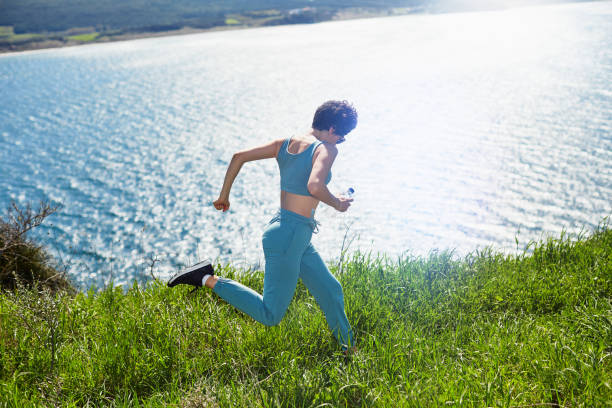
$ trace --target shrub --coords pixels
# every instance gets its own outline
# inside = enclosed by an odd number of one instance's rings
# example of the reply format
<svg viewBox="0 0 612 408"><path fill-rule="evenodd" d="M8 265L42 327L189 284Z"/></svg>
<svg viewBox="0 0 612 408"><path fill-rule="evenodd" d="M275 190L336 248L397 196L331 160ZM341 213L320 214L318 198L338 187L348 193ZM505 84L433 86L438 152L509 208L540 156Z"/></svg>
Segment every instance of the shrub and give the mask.
<svg viewBox="0 0 612 408"><path fill-rule="evenodd" d="M41 202L38 208L34 210L29 203L25 208L20 208L14 201L9 207L5 217L0 217L0 288L14 290L20 284L31 288L34 284L53 290L65 290L74 291L64 271L59 271L53 259L44 248L28 238L28 232L41 225L44 220L59 209L58 205L51 205L45 202Z"/></svg>

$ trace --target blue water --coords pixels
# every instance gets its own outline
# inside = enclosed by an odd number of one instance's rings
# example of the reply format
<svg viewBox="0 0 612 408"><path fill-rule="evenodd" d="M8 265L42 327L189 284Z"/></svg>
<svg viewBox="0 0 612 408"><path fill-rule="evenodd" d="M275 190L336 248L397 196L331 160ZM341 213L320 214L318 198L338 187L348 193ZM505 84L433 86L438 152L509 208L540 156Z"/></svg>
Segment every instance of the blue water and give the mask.
<svg viewBox="0 0 612 408"><path fill-rule="evenodd" d="M337 261L347 228L352 248L395 256L405 253L425 254L434 249L454 249L458 256L489 245L506 252L521 251L529 240L566 230L574 233L592 228L612 212L612 2L597 2L514 9L502 11L405 16L166 37L5 55L0 58L0 207L43 199L64 204L37 233L78 283L100 285L112 278L118 283L147 278L149 258L158 257L154 272L161 278L204 255L241 266L262 267L261 232L279 205L277 164L272 160L245 165L232 190L232 211L222 215L209 204L217 197L229 159L239 149L308 131L314 109L326 99L351 99L360 112L360 123L342 146L334 167L331 191L340 192L351 186L357 190L351 211L341 215L329 208L320 208L317 215L323 226L313 241L328 262Z"/></svg>

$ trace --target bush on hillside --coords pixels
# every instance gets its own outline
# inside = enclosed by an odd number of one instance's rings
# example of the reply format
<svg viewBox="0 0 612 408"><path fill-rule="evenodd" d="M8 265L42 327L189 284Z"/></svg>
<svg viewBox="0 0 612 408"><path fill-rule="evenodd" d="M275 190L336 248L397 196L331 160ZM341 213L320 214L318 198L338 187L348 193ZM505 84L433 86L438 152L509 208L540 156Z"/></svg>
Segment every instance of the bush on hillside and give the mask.
<svg viewBox="0 0 612 408"><path fill-rule="evenodd" d="M41 225L45 219L59 209L59 205L52 205L42 201L36 210L29 204L24 208L20 208L14 201L9 207L5 217L0 217L0 288L13 290L19 285L30 287L37 285L54 290L67 290L72 291L72 287L64 271L60 271L54 264L53 258L44 248L28 238L28 232Z"/></svg>

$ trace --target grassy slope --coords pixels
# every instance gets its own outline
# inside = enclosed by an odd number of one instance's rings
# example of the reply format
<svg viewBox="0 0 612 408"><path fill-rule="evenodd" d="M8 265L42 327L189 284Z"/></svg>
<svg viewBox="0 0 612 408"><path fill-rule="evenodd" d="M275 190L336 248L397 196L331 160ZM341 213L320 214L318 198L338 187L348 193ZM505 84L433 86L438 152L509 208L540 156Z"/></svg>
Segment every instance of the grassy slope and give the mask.
<svg viewBox="0 0 612 408"><path fill-rule="evenodd" d="M57 405L230 406L401 406L537 406L606 407L612 399L612 310L611 306L612 230L604 227L574 243L562 238L532 245L529 253L518 257L483 251L459 260L444 252L422 258L384 259L356 253L337 273L344 288L347 313L359 339L359 352L348 359L340 353L315 302L301 284L282 324L268 329L233 309L208 291L201 290L190 296L186 288L169 289L157 283L144 288L135 285L128 291L112 287L71 296L19 292L0 294L0 406ZM260 291L263 277L259 271L247 274L239 280ZM219 274L231 277L236 272L227 266Z"/></svg>

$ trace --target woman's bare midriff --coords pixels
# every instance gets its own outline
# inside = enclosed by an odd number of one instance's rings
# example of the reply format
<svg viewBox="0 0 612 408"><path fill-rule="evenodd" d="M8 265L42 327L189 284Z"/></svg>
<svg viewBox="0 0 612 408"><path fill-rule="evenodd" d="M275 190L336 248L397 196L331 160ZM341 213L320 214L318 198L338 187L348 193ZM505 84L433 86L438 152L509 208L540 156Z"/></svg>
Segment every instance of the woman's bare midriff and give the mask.
<svg viewBox="0 0 612 408"><path fill-rule="evenodd" d="M306 217L310 218L317 207L319 202L319 200L311 196L305 196L296 194L281 190L281 208L288 210Z"/></svg>

